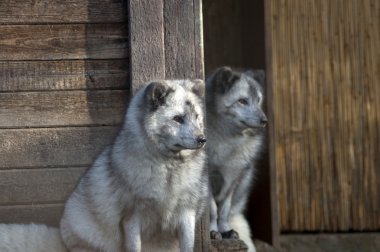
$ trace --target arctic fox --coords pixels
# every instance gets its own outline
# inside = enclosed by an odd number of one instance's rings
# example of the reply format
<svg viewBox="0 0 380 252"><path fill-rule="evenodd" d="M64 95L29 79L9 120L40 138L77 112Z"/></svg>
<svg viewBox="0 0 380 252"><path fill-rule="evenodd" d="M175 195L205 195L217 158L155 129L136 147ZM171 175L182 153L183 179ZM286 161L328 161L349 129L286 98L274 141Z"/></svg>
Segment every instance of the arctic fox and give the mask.
<svg viewBox="0 0 380 252"><path fill-rule="evenodd" d="M64 243L70 251L105 251L109 252L122 251L173 251L190 252L194 249L195 223L204 210L208 200L208 179L205 164L205 159L204 108L202 99L204 94L204 82L200 80L163 80L149 83L136 94L131 101L121 130L113 144L106 148L82 178L66 204L60 228Z"/></svg>
<svg viewBox="0 0 380 252"><path fill-rule="evenodd" d="M210 200L210 234L212 239L233 238L241 238L248 246L250 251L256 251L251 239L249 226L243 214L255 172L255 168L252 162L258 155L263 147L264 137L264 127L268 121L262 109L263 97L264 72L260 70L246 71L235 71L228 67L223 67L218 69L207 78L206 85L207 129L208 142L207 149L211 191L212 196Z"/></svg>

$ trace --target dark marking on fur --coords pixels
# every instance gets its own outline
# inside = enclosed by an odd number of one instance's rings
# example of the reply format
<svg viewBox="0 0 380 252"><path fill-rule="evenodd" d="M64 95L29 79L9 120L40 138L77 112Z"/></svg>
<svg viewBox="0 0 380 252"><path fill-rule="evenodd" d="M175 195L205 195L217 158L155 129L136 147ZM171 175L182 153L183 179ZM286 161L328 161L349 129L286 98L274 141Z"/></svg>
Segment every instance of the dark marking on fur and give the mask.
<svg viewBox="0 0 380 252"><path fill-rule="evenodd" d="M160 82L156 81L158 82L153 82L148 85L145 90L145 96L147 100L148 104L150 104L150 111L154 111L158 109L158 107L163 105L164 104L165 104L166 97L172 92L174 92L174 90L168 86L166 85L164 81Z"/></svg>
<svg viewBox="0 0 380 252"><path fill-rule="evenodd" d="M223 239L239 239L239 235L235 230L231 229L231 230L224 232L221 233Z"/></svg>
<svg viewBox="0 0 380 252"><path fill-rule="evenodd" d="M213 83L216 92L219 93L223 94L227 92L233 85L233 84L241 78L241 73L234 71L229 67L223 67L219 69L218 69L214 76Z"/></svg>

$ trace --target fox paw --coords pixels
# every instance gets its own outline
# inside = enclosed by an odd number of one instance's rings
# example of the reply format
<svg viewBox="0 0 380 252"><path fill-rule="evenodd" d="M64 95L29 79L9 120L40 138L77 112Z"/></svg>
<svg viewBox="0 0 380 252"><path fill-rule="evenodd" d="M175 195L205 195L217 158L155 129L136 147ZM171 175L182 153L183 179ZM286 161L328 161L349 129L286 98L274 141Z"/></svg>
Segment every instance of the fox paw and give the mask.
<svg viewBox="0 0 380 252"><path fill-rule="evenodd" d="M210 238L216 240L222 240L222 234L220 232L216 231L210 231Z"/></svg>
<svg viewBox="0 0 380 252"><path fill-rule="evenodd" d="M235 231L232 229L230 231L222 232L221 235L223 239L239 239L239 234Z"/></svg>

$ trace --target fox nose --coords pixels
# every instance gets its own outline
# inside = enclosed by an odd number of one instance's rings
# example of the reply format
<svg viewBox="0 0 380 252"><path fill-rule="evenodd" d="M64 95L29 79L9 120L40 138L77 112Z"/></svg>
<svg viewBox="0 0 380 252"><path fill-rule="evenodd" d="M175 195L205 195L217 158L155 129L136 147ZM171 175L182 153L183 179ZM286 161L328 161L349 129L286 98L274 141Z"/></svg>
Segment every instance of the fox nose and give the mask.
<svg viewBox="0 0 380 252"><path fill-rule="evenodd" d="M260 123L262 126L266 126L267 122L268 122L267 118L261 118Z"/></svg>
<svg viewBox="0 0 380 252"><path fill-rule="evenodd" d="M206 143L207 140L206 139L204 135L199 135L201 136L198 136L196 140L198 144L202 145L202 144Z"/></svg>

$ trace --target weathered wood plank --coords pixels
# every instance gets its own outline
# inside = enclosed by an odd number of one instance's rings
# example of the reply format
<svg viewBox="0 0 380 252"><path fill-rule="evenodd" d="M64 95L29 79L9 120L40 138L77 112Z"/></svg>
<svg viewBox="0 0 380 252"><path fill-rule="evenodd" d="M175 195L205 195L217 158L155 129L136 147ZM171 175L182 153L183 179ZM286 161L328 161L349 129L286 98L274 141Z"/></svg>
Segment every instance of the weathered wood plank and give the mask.
<svg viewBox="0 0 380 252"><path fill-rule="evenodd" d="M269 237L258 237L264 239L275 247L277 248L279 244L278 238L280 233L279 214L279 210L278 205L279 201L277 173L276 166L276 157L274 154L276 150L276 133L274 127L274 107L272 102L273 98L273 91L275 83L273 82L274 74L273 64L272 37L272 32L265 32L265 50L266 92L267 96L266 101L267 115L269 120L268 127L268 142L269 170L267 174L269 175L270 199L269 198L270 204L270 222L266 222L270 231ZM272 28L272 1L264 1L264 17L265 31L270 31ZM256 230L260 227L254 227Z"/></svg>
<svg viewBox="0 0 380 252"><path fill-rule="evenodd" d="M0 223L31 223L29 222L38 223L45 223L54 226L58 226L63 210L64 203L59 203L55 204L43 204L29 205L7 206L0 206Z"/></svg>
<svg viewBox="0 0 380 252"><path fill-rule="evenodd" d="M0 25L0 60L51 60L74 59L97 59L126 58L128 54L127 24L83 24L37 25Z"/></svg>
<svg viewBox="0 0 380 252"><path fill-rule="evenodd" d="M220 252L224 251L237 252L243 252L247 251L248 247L247 246L242 240L229 239L226 239L222 240L212 240L211 242L210 251L213 252Z"/></svg>
<svg viewBox="0 0 380 252"><path fill-rule="evenodd" d="M38 204L56 202L64 202L68 197L75 187L77 182L86 169L87 168L45 168L43 169L26 169L4 170L0 170L0 206L8 205L33 204Z"/></svg>
<svg viewBox="0 0 380 252"><path fill-rule="evenodd" d="M65 91L43 92L28 92L6 93L0 93L0 128L28 127L65 126L100 125L113 125L121 123L125 110L128 97L127 91L113 90L100 90L96 91Z"/></svg>
<svg viewBox="0 0 380 252"><path fill-rule="evenodd" d="M355 251L378 252L380 245L380 233L373 233L367 232L365 233L339 234L309 234L305 235L299 234L283 235L279 236L280 246L278 251L287 252L302 252L306 251L323 252L340 252Z"/></svg>
<svg viewBox="0 0 380 252"><path fill-rule="evenodd" d="M124 59L117 60L75 60L69 61L65 60L59 61L4 61L0 62L0 92L6 92L44 90L87 89L129 89L128 76L128 60Z"/></svg>
<svg viewBox="0 0 380 252"><path fill-rule="evenodd" d="M81 127L22 129L6 129L0 130L0 170L5 169L29 167L62 167L66 166L70 167L83 166L87 166L92 163L95 157L103 150L105 146L113 140L117 132L117 127L106 126L102 127Z"/></svg>
<svg viewBox="0 0 380 252"><path fill-rule="evenodd" d="M165 34L164 38L165 48L165 74L166 78L195 78L195 46L194 7L194 1L187 1L165 0L164 3L164 28Z"/></svg>
<svg viewBox="0 0 380 252"><path fill-rule="evenodd" d="M122 0L37 0L39 1L31 0L18 1L10 0L2 0L0 3L0 24L17 24L40 23L100 23L123 22L127 19L127 14L126 1Z"/></svg>
<svg viewBox="0 0 380 252"><path fill-rule="evenodd" d="M131 86L133 93L141 87L146 82L153 79L165 79L165 66L164 43L163 12L163 4L162 0L151 1L145 0L130 0L128 8L129 10L129 21L130 49L130 60Z"/></svg>

